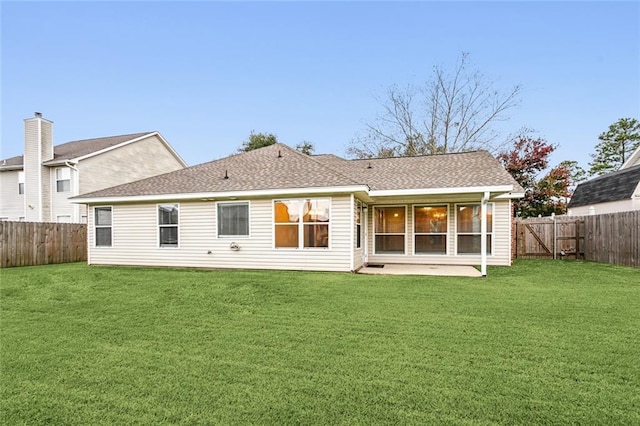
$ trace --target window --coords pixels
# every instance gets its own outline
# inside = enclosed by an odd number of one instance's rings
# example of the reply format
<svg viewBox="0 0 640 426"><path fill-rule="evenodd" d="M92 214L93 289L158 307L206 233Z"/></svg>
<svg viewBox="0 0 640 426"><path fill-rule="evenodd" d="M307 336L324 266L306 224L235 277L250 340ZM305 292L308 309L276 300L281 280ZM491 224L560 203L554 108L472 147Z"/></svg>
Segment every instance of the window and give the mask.
<svg viewBox="0 0 640 426"><path fill-rule="evenodd" d="M299 200L278 200L274 202L274 247L279 248L329 248L330 199L301 199Z"/></svg>
<svg viewBox="0 0 640 426"><path fill-rule="evenodd" d="M249 202L243 202L241 203L217 203L217 211L218 237L224 237L249 236Z"/></svg>
<svg viewBox="0 0 640 426"><path fill-rule="evenodd" d="M159 236L159 247L178 247L178 234L179 212L179 208L178 204L169 204L167 205L158 205L158 212Z"/></svg>
<svg viewBox="0 0 640 426"><path fill-rule="evenodd" d="M355 220L356 224L356 248L361 248L362 234L361 229L362 207L362 203L359 201L357 201L356 206L356 216Z"/></svg>
<svg viewBox="0 0 640 426"><path fill-rule="evenodd" d="M457 250L457 254L480 254L481 242L481 204L469 204L467 205L456 205ZM493 204L487 204L487 253L491 255L492 247L492 222Z"/></svg>
<svg viewBox="0 0 640 426"><path fill-rule="evenodd" d="M57 167L56 172L57 192L70 192L70 169L67 167L63 167L58 169Z"/></svg>
<svg viewBox="0 0 640 426"><path fill-rule="evenodd" d="M448 209L445 204L440 206L414 206L414 246L415 254L447 254L447 237Z"/></svg>
<svg viewBox="0 0 640 426"><path fill-rule="evenodd" d="M95 247L112 247L112 207L95 207L94 210L95 221L94 225L95 231Z"/></svg>
<svg viewBox="0 0 640 426"><path fill-rule="evenodd" d="M24 173L23 171L19 171L18 174L18 194L24 194Z"/></svg>
<svg viewBox="0 0 640 426"><path fill-rule="evenodd" d="M375 237L375 254L404 254L405 250L406 208L403 206L395 207L376 207L374 215Z"/></svg>
<svg viewBox="0 0 640 426"><path fill-rule="evenodd" d="M69 215L58 215L56 218L56 222L59 223L71 223L71 216Z"/></svg>

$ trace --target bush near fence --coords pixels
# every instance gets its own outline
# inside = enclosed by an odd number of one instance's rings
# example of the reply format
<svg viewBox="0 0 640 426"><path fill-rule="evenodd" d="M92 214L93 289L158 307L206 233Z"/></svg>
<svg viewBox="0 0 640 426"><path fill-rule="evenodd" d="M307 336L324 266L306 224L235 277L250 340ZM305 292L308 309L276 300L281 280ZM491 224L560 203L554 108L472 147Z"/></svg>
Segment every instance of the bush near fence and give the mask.
<svg viewBox="0 0 640 426"><path fill-rule="evenodd" d="M26 266L61 263L87 261L87 224L60 223L18 222L1 221L0 226L0 267L7 267Z"/></svg>
<svg viewBox="0 0 640 426"><path fill-rule="evenodd" d="M516 258L583 258L588 260L625 266L640 267L640 211L632 211L608 214L583 216L559 216L555 218L547 217L542 218L514 219L514 254Z"/></svg>

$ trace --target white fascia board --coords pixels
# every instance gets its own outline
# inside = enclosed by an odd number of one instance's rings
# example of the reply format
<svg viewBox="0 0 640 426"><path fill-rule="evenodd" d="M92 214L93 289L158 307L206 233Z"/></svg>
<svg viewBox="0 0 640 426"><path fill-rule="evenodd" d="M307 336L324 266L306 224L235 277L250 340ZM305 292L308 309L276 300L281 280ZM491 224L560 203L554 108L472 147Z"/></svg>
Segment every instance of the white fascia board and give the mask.
<svg viewBox="0 0 640 426"><path fill-rule="evenodd" d="M469 193L482 193L486 192L499 193L505 193L513 190L513 185L501 185L499 186L473 187L438 188L413 189L401 190L373 190L368 193L372 197L406 196L433 195L458 194Z"/></svg>
<svg viewBox="0 0 640 426"><path fill-rule="evenodd" d="M635 164L640 158L640 147L639 145L636 149L623 164L620 168L619 170L622 170L632 166L632 164Z"/></svg>
<svg viewBox="0 0 640 426"><path fill-rule="evenodd" d="M24 169L23 165L15 165L11 166L0 166L0 171L13 171L17 170L19 171Z"/></svg>
<svg viewBox="0 0 640 426"><path fill-rule="evenodd" d="M113 203L125 202L129 203L136 202L166 201L191 200L210 200L227 199L233 197L240 199L245 199L257 197L270 197L293 196L323 194L349 194L357 192L367 192L369 187L362 185L357 186L331 187L297 188L238 191L212 192L194 193L167 194L153 195L129 196L91 197L81 197L70 199L70 202L78 204Z"/></svg>
<svg viewBox="0 0 640 426"><path fill-rule="evenodd" d="M71 160L76 163L82 160L96 156L119 148L139 141L153 136L157 136L165 146L172 154L184 167L188 167L186 163L171 146L166 140L160 133L156 131L156 132L147 133L142 136L123 142L119 144L108 147L101 150L90 153L83 156L77 157Z"/></svg>
<svg viewBox="0 0 640 426"><path fill-rule="evenodd" d="M522 198L526 195L522 192L515 192L511 193L507 193L496 196L495 199L515 199Z"/></svg>

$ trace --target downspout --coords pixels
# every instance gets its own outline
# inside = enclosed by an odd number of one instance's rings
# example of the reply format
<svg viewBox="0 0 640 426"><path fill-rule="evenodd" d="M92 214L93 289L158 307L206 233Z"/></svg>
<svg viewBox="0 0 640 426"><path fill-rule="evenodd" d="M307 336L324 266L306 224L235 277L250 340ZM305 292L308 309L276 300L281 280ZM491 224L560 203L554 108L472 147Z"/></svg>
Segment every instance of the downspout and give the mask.
<svg viewBox="0 0 640 426"><path fill-rule="evenodd" d="M487 251L486 247L487 239L487 204L490 196L490 192L484 192L481 202L481 273L482 277L486 277L487 273L486 271L487 265Z"/></svg>
<svg viewBox="0 0 640 426"><path fill-rule="evenodd" d="M76 166L77 162L72 164L69 160L65 160L65 165L74 171L73 184L74 182L72 195L75 196L79 195L79 172ZM73 208L73 222L76 223L80 222L79 217L79 213L80 205L74 203Z"/></svg>

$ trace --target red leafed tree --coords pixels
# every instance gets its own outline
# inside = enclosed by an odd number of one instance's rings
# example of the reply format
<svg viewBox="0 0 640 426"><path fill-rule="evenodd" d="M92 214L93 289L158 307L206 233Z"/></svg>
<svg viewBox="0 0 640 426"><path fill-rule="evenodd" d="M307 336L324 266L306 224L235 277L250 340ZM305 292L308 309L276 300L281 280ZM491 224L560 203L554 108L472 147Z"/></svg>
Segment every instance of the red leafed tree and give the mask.
<svg viewBox="0 0 640 426"><path fill-rule="evenodd" d="M510 150L500 153L497 157L504 167L525 190L524 198L514 201L514 214L521 217L529 217L541 215L546 216L552 213L561 214L566 213L567 200L571 196L573 181L573 177L579 169L575 162L565 161L556 166L541 178L537 177L549 166L549 156L557 147L540 137L534 138L528 135L526 130L516 137Z"/></svg>

